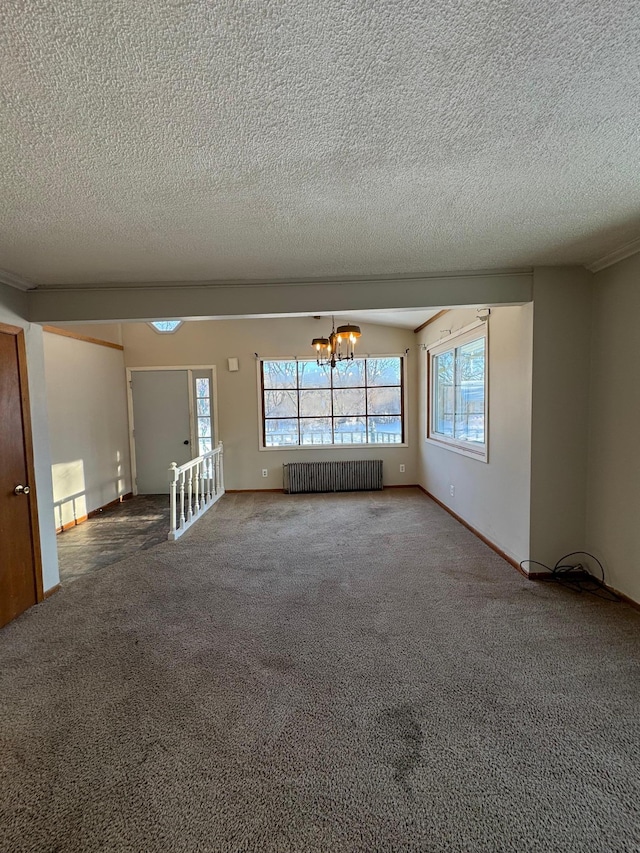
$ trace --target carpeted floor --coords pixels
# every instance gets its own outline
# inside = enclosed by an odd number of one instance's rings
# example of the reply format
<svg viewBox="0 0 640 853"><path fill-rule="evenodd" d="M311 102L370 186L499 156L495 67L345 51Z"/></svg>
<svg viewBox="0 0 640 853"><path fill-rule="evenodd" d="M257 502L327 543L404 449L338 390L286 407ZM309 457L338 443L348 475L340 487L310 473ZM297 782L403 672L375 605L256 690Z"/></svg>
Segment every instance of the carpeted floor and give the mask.
<svg viewBox="0 0 640 853"><path fill-rule="evenodd" d="M0 632L0 849L5 853L253 851L284 852L369 851L640 851L640 721L639 704L640 612L524 578L416 490L332 496L228 495L176 544L164 543L71 584Z"/></svg>

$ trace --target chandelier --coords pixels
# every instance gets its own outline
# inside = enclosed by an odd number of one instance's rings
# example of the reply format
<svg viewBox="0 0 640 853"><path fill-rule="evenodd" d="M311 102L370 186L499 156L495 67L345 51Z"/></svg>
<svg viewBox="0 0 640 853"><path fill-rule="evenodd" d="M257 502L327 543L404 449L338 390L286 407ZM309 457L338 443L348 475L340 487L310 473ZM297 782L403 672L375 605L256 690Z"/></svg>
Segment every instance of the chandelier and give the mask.
<svg viewBox="0 0 640 853"><path fill-rule="evenodd" d="M344 324L335 329L335 321L332 317L332 330L329 337L317 337L313 339L312 345L316 350L318 366L330 366L332 370L339 361L354 359L354 351L356 342L361 336L361 331L359 326L351 324Z"/></svg>

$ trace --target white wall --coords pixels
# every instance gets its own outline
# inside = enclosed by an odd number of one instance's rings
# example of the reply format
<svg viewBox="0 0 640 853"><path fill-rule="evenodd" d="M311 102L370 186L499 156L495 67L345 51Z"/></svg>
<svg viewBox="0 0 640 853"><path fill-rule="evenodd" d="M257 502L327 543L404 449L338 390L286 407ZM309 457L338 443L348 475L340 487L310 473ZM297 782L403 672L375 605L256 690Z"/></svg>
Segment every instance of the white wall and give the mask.
<svg viewBox="0 0 640 853"><path fill-rule="evenodd" d="M427 379L427 353L421 353L419 376L419 483L513 559L519 561L528 557L529 547L531 413L531 370L533 311L531 303L524 306L493 308L489 321L489 459L487 464L426 441ZM417 335L421 344L432 344L444 336L443 330L462 328L475 320L478 313L470 308L449 311ZM454 498L450 494L450 484L456 488Z"/></svg>
<svg viewBox="0 0 640 853"><path fill-rule="evenodd" d="M415 336L411 330L372 325L361 326L362 336L358 348L361 354L401 354L411 346L408 361L408 392L405 396L407 408L408 448L327 448L259 451L259 402L255 351L262 357L312 357L311 339L330 330L330 318L316 319L306 318L201 321L186 323L174 334L161 336L146 324L122 324L125 364L129 367L155 366L217 365L220 437L225 447L225 480L227 489L257 489L282 488L282 466L285 462L314 460L383 458L385 484L412 484L416 482L416 410L414 405L417 358ZM227 357L238 357L240 365L239 372L231 373L227 370ZM266 479L260 475L264 467L270 472ZM406 465L405 473L398 472L401 463Z"/></svg>
<svg viewBox="0 0 640 853"><path fill-rule="evenodd" d="M45 592L58 584L59 580L57 550L54 523L51 509L52 491L51 468L46 403L42 328L23 319L27 312L27 295L0 283L0 322L25 328L27 362L33 441L37 499L42 556L43 588Z"/></svg>
<svg viewBox="0 0 640 853"><path fill-rule="evenodd" d="M594 300L591 369L589 456L586 547L604 561L608 581L612 586L640 603L640 455L635 445L638 438L640 422L640 384L637 373L640 367L638 320L640 313L640 253L594 275Z"/></svg>
<svg viewBox="0 0 640 853"><path fill-rule="evenodd" d="M589 372L592 289L593 275L582 267L541 267L534 270L534 312L531 477L531 557L552 566L565 554L585 547L585 523L586 511Z"/></svg>
<svg viewBox="0 0 640 853"><path fill-rule="evenodd" d="M44 332L44 359L51 452L55 524L59 528L131 491L131 486L125 370L122 350L116 349Z"/></svg>

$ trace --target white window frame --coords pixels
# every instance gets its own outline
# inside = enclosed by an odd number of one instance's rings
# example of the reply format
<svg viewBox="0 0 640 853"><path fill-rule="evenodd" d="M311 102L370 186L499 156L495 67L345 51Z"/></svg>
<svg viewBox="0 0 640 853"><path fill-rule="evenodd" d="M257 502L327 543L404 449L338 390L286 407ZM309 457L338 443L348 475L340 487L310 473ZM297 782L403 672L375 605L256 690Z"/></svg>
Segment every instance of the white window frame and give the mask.
<svg viewBox="0 0 640 853"><path fill-rule="evenodd" d="M489 443L489 342L488 319L481 319L452 333L427 347L426 358L427 393L426 442L469 457L485 463L489 461L488 447ZM433 401L435 386L433 379L433 363L434 357L453 350L465 344L480 339L485 338L484 406L484 430L485 440L482 445L462 439L451 438L436 432L433 427L435 408Z"/></svg>
<svg viewBox="0 0 640 853"><path fill-rule="evenodd" d="M388 353L376 354L370 353L357 355L355 359L399 358L401 362L401 411L403 438L403 443L326 444L319 444L268 446L264 445L264 406L262 382L262 362L282 361L311 362L316 360L312 357L287 357L279 356L273 357L261 356L256 358L257 377L258 427L258 448L260 452L287 452L308 451L364 450L368 448L375 448L388 450L408 448L409 413L408 408L409 404L407 391L408 369L408 353Z"/></svg>

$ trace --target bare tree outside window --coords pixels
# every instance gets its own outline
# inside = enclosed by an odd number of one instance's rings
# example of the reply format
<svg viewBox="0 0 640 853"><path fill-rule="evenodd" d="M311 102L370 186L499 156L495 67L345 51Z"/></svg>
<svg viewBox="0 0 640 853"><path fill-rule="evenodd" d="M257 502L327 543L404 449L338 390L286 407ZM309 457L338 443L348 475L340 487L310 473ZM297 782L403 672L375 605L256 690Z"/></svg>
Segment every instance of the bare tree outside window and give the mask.
<svg viewBox="0 0 640 853"><path fill-rule="evenodd" d="M402 357L393 357L356 359L339 363L333 370L310 361L262 361L263 409L263 440L266 447L320 445L403 444L403 368Z"/></svg>
<svg viewBox="0 0 640 853"><path fill-rule="evenodd" d="M485 417L486 393L486 335L481 334L456 346L452 344L449 349L442 348L431 355L431 413L430 436L479 447L486 444L486 421Z"/></svg>

